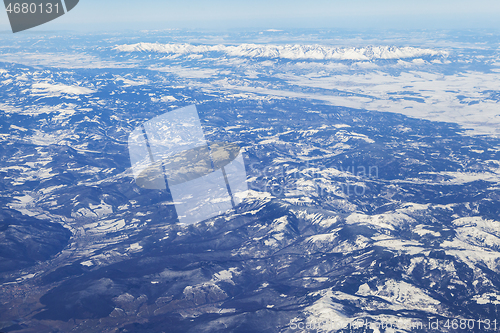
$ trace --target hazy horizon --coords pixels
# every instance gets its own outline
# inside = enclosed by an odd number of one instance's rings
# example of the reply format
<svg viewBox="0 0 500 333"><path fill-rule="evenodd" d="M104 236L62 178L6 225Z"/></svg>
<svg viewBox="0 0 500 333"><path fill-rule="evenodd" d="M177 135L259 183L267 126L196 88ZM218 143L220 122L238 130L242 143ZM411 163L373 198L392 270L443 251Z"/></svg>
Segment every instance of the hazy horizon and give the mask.
<svg viewBox="0 0 500 333"><path fill-rule="evenodd" d="M225 0L207 2L198 0L181 2L175 4L153 0L139 2L110 0L104 3L93 0L82 0L71 12L53 21L32 29L32 31L65 30L81 31L96 30L116 31L124 29L128 30L186 28L197 29L285 29L308 28L361 29L499 29L500 25L497 19L500 13L500 2L487 0L473 2L469 1L420 1L416 3L403 3L391 0L373 2L362 0L348 2L332 1L313 1L309 2L289 1L256 1L245 3L235 3ZM10 30L5 9L0 16L0 30Z"/></svg>

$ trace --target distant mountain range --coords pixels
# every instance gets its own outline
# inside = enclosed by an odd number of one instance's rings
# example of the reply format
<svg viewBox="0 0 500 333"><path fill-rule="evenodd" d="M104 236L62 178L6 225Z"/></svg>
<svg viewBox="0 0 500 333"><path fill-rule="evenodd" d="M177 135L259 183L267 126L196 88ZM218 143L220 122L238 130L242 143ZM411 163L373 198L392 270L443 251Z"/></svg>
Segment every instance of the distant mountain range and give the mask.
<svg viewBox="0 0 500 333"><path fill-rule="evenodd" d="M198 45L174 43L167 44L153 43L138 43L132 44L117 45L114 49L121 52L146 52L165 53L177 55L185 55L215 52L225 54L229 56L238 57L266 58L277 59L304 60L354 60L363 61L379 59L408 59L420 57L439 57L446 58L449 52L429 49L425 49L410 47L380 46L370 46L359 48L354 47L346 48L333 47L321 45L311 45L289 44L281 45L263 44L219 45Z"/></svg>

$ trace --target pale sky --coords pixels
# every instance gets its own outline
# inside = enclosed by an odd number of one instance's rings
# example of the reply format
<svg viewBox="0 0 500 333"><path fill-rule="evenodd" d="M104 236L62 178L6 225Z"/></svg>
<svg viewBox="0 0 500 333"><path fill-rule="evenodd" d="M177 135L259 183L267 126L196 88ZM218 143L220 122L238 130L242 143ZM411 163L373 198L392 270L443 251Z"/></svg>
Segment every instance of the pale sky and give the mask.
<svg viewBox="0 0 500 333"><path fill-rule="evenodd" d="M35 29L42 30L105 30L142 29L191 28L274 28L279 29L302 28L391 29L443 29L500 28L500 0L478 0L474 1L452 0L417 0L413 1L395 0L352 0L348 1L322 0L299 1L293 0L253 0L249 1L209 0L183 0L179 1L141 0L82 0L73 10L62 17ZM6 11L1 11L0 16L0 29L5 30L9 29Z"/></svg>

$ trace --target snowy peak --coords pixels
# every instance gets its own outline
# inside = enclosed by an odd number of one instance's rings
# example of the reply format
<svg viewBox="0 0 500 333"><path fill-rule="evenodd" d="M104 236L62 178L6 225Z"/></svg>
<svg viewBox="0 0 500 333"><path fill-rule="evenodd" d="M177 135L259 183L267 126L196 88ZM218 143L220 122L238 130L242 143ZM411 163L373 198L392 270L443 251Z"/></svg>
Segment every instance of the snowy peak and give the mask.
<svg viewBox="0 0 500 333"><path fill-rule="evenodd" d="M266 58L277 59L300 60L349 60L364 61L382 59L405 59L429 56L434 57L447 57L449 53L442 51L410 47L383 46L351 47L336 47L320 45L311 45L291 44L279 45L267 44L213 45L198 45L175 43L164 44L156 43L138 43L136 44L125 44L116 46L114 50L121 52L148 52L163 53L175 55L179 55L200 54L212 52L222 53L234 57Z"/></svg>

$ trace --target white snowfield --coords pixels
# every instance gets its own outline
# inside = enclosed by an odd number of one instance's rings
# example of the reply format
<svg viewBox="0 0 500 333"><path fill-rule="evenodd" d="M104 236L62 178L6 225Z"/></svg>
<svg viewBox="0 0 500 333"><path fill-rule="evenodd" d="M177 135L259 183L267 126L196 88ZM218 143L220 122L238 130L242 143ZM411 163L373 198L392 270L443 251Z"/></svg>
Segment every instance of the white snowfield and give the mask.
<svg viewBox="0 0 500 333"><path fill-rule="evenodd" d="M77 95L86 95L94 93L96 91L91 89L79 86L73 86L61 84L53 84L42 82L38 83L34 83L32 86L32 94L37 95L50 95L54 97L62 96L62 94Z"/></svg>
<svg viewBox="0 0 500 333"><path fill-rule="evenodd" d="M162 44L158 43L138 43L132 44L117 45L114 49L122 52L153 52L183 55L213 52L219 52L224 53L230 56L239 57L276 58L295 60L353 60L364 61L376 59L403 59L430 56L436 56L447 57L449 52L436 50L411 47L379 46L355 47L335 47L320 45L311 45L291 44L279 45L267 44L213 45L197 45L177 43Z"/></svg>

